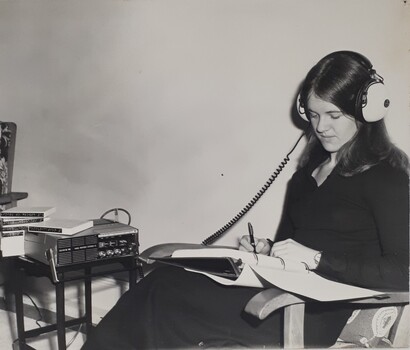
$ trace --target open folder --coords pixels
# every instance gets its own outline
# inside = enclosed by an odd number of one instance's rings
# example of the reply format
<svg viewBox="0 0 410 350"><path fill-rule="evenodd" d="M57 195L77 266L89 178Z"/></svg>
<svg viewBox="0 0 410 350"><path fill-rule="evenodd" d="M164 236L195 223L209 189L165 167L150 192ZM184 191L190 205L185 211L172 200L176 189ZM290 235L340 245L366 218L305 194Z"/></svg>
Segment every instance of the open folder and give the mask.
<svg viewBox="0 0 410 350"><path fill-rule="evenodd" d="M275 286L288 291L314 299L324 301L356 299L384 294L383 292L362 288L333 281L323 277L313 271L309 271L303 263L288 261L275 257L251 253L228 248L211 248L205 247L200 249L178 249L168 256L150 256L150 259L163 263L181 267L193 272L204 274L218 283L229 286L242 286L264 288Z"/></svg>
<svg viewBox="0 0 410 350"><path fill-rule="evenodd" d="M228 257L167 257L163 258L154 258L154 260L171 265L185 268L186 269L201 272L212 274L218 276L224 277L228 279L235 280L239 277L242 271L242 263L241 259L236 259Z"/></svg>

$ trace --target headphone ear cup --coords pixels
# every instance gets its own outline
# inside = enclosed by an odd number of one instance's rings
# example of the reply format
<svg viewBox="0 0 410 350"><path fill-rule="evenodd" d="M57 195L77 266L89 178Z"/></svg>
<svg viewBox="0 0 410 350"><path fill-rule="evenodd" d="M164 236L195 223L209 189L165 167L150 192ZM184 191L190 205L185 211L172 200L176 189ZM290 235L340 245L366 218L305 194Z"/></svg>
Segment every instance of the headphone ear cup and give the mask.
<svg viewBox="0 0 410 350"><path fill-rule="evenodd" d="M385 86L381 81L375 80L371 80L365 87L362 91L358 93L356 104L356 111L358 116L367 122L374 122L378 121L382 119L387 115L390 102L388 98L388 94L387 90Z"/></svg>
<svg viewBox="0 0 410 350"><path fill-rule="evenodd" d="M307 117L305 109L301 102L301 98L300 93L299 93L296 100L296 105L297 111L300 117L304 120L308 122L310 122L308 118Z"/></svg>

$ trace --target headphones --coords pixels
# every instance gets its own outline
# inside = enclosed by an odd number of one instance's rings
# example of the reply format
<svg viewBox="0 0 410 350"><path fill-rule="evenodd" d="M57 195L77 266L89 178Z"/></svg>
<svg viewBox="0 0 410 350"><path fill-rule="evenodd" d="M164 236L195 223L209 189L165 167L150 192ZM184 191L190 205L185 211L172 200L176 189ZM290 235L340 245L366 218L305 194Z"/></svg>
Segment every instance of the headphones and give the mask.
<svg viewBox="0 0 410 350"><path fill-rule="evenodd" d="M369 78L365 82L359 90L356 97L355 106L355 117L362 121L371 123L383 119L387 114L390 103L388 96L387 90L384 84L384 79L374 70L370 61L362 55L358 53L350 51L340 51L329 54L326 58L336 55L343 54L347 55L357 61L363 66L365 67L369 74ZM306 114L305 107L301 100L300 92L299 92L296 103L297 103L297 110L299 114L304 120L310 122Z"/></svg>

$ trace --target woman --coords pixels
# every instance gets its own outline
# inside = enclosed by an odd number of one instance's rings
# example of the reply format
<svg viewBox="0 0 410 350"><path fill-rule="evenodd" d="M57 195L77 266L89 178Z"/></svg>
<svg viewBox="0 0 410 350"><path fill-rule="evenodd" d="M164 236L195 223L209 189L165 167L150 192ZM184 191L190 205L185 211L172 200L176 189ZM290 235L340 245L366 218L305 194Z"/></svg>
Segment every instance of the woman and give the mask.
<svg viewBox="0 0 410 350"><path fill-rule="evenodd" d="M370 288L408 290L409 243L408 238L409 214L408 161L406 155L389 141L382 116L389 103L384 98L382 108L373 108L369 117L367 107L374 103L371 92L382 87L382 79L375 73L367 59L356 53L343 51L330 54L318 62L307 75L301 90L299 113L309 121L308 144L299 169L290 182L283 218L273 245L266 239L256 239L258 252L303 262L311 269L338 281ZM148 275L131 291L124 294L115 306L100 323L83 349L125 349L235 347L281 347L281 315L273 313L267 320L259 321L243 314L243 308L251 297L258 293L260 289L222 286L202 275L175 268L160 268ZM306 346L325 347L333 345L352 311L348 305L324 303L306 306ZM248 236L241 238L239 249L252 251Z"/></svg>

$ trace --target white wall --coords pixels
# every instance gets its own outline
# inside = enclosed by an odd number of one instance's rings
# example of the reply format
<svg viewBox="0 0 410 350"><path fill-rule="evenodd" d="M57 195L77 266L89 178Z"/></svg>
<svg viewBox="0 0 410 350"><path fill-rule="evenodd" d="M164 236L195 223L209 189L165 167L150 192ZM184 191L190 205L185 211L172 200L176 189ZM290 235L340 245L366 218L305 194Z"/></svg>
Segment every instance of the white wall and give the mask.
<svg viewBox="0 0 410 350"><path fill-rule="evenodd" d="M19 126L13 187L19 191L27 191L31 194L21 205L55 205L59 217L93 218L112 207L126 208L133 216L133 224L140 229L143 249L156 243L174 241L199 242L222 226L242 208L262 185L292 146L301 132L292 121L291 108L298 86L309 68L328 52L341 49L357 50L368 56L386 80L392 94L392 107L387 123L395 142L409 152L409 6L401 0L149 0L69 0L1 0L0 5L0 115L2 120L15 121ZM246 231L246 221L252 221L258 236L272 236L278 223L286 183L294 169L300 145L288 168L257 205L220 243L233 242Z"/></svg>

